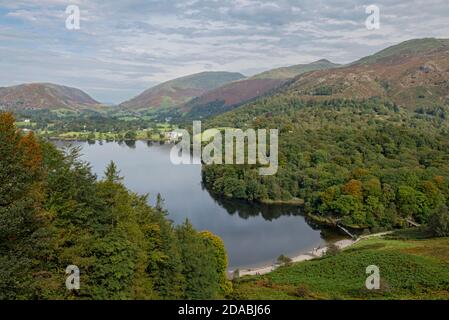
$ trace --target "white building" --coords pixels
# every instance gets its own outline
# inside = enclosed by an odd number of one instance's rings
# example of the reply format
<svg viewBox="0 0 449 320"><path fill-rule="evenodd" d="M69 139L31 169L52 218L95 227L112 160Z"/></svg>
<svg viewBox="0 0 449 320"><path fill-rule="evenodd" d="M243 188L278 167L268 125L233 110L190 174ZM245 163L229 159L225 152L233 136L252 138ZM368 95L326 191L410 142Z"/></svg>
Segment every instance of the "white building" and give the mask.
<svg viewBox="0 0 449 320"><path fill-rule="evenodd" d="M165 135L166 139L167 139L172 142L178 141L178 140L182 138L182 133L177 131L169 131L171 132L166 132Z"/></svg>

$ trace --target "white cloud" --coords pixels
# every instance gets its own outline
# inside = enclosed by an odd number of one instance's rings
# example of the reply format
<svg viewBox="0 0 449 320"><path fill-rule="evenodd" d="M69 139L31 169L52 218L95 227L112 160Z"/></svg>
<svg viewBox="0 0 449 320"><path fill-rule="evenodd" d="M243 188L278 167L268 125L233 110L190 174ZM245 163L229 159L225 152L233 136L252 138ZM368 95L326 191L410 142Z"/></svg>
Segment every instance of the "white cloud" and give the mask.
<svg viewBox="0 0 449 320"><path fill-rule="evenodd" d="M349 62L406 39L432 36L449 38L449 3L445 0L400 0L393 3L388 0L375 0L381 9L381 30L368 31L364 24L366 17L364 6L372 2L361 0L285 0L273 1L251 0L176 0L172 1L142 0L119 0L103 1L71 0L69 4L78 4L81 10L81 31L71 32L65 29L65 9L68 4L66 0L23 0L13 1L0 0L0 47L2 51L0 62L1 71L0 84L4 86L18 83L44 80L81 87L99 100L120 102L152 85L176 77L207 70L223 70L253 73L274 67L309 62L323 57L340 62Z"/></svg>

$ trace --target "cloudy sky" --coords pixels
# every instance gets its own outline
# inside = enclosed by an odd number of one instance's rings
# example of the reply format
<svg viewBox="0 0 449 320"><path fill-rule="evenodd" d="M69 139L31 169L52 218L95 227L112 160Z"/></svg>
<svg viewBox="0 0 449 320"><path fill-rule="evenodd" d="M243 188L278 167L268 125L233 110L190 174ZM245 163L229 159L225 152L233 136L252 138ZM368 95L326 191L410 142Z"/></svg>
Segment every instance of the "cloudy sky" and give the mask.
<svg viewBox="0 0 449 320"><path fill-rule="evenodd" d="M127 99L156 84L180 76L205 71L236 71L249 75L275 67L311 62L323 58L340 63L349 62L404 40L425 37L449 38L449 0L443 0L328 0L284 0L278 1L244 0L129 0L95 1L91 0L0 0L0 86L8 86L28 82L52 82L80 88L99 101L116 103ZM376 4L380 9L380 30L368 30L365 25L367 5ZM81 21L79 30L67 30L65 9L69 5L78 5Z"/></svg>

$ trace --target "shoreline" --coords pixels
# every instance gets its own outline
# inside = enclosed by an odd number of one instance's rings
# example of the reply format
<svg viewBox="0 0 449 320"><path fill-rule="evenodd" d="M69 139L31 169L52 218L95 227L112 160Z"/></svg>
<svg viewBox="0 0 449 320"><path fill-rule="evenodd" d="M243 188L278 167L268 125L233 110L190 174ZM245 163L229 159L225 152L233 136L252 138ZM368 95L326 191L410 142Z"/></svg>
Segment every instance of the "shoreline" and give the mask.
<svg viewBox="0 0 449 320"><path fill-rule="evenodd" d="M112 143L127 142L135 142L139 141L146 142L160 143L161 142L165 144L174 144L174 142L169 140L157 140L143 139L139 138L135 139L111 140L105 139L99 140L101 139L90 140L86 139L70 138L58 137L48 136L50 137L45 137L49 140L56 141L79 142L108 142Z"/></svg>
<svg viewBox="0 0 449 320"><path fill-rule="evenodd" d="M239 277L248 276L253 276L264 275L270 273L274 271L282 265L277 263L273 263L275 264L271 264L255 268L246 268L242 269L228 270L227 274L229 279L233 280L233 275L236 270L239 270ZM325 245L327 246L315 248L311 251L306 252L290 258L292 263L297 263L311 260L323 257L328 249L329 245ZM355 240L351 239L344 239L332 243L342 250L349 247L363 240L374 237L380 237L392 233L392 231L386 231L388 232L383 232L359 237Z"/></svg>

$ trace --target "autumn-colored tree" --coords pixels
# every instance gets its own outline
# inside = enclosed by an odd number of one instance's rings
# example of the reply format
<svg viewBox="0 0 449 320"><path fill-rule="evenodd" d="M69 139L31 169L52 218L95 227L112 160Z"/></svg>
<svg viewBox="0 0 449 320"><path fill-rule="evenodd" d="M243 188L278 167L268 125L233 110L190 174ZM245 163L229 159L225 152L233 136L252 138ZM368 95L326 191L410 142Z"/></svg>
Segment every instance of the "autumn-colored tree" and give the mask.
<svg viewBox="0 0 449 320"><path fill-rule="evenodd" d="M341 187L341 190L343 194L350 195L357 199L362 199L363 195L363 191L362 184L359 180L356 180L352 179Z"/></svg>
<svg viewBox="0 0 449 320"><path fill-rule="evenodd" d="M29 298L34 296L35 281L32 270L38 266L32 262L40 252L37 248L39 239L36 234L43 223L41 207L43 199L43 182L44 174L41 151L38 143L32 133L25 135L15 128L15 119L11 113L0 113L0 255L0 298L15 298L20 297Z"/></svg>

